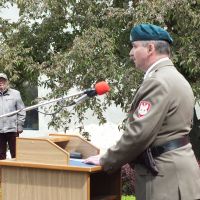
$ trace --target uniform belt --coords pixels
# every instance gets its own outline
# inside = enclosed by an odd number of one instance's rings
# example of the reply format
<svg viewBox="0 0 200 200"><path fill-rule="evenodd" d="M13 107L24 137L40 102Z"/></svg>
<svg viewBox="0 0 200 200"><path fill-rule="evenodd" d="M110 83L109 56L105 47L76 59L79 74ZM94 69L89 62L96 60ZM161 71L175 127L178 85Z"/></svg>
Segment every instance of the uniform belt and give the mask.
<svg viewBox="0 0 200 200"><path fill-rule="evenodd" d="M185 137L175 139L167 142L163 144L160 146L156 146L151 148L152 155L153 157L157 157L161 155L163 153L167 152L171 150L173 150L177 148L181 147L189 143L189 139L188 136L183 136Z"/></svg>

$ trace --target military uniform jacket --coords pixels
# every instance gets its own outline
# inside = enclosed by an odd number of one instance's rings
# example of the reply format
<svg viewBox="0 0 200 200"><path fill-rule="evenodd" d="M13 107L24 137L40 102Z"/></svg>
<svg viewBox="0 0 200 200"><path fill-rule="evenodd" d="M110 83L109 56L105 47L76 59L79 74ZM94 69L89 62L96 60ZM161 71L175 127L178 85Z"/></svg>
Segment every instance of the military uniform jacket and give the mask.
<svg viewBox="0 0 200 200"><path fill-rule="evenodd" d="M193 93L189 84L173 65L172 60L166 60L155 65L148 75L135 95L129 112L125 130L120 140L113 146L101 157L100 162L106 172L113 172L125 164L132 162L148 147L152 146L161 145L166 142L187 135L191 129L193 115L194 99ZM136 164L135 168L136 172L136 196L137 200L189 200L200 199L200 171L190 143L189 144L174 150L163 153L155 159L159 172L158 176L152 176L150 172L144 167L142 165Z"/></svg>

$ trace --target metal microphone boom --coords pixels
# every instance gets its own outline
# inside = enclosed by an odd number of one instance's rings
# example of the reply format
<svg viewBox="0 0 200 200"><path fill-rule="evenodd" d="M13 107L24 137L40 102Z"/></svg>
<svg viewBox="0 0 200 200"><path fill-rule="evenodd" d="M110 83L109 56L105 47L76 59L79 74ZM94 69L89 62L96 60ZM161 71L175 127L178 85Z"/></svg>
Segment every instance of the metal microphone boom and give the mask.
<svg viewBox="0 0 200 200"><path fill-rule="evenodd" d="M65 96L55 99L54 99L40 103L32 106L28 107L18 110L11 112L6 114L0 115L0 119L4 117L5 117L17 114L18 113L21 111L27 111L32 110L41 106L52 103L61 101L72 97L75 96L83 94L87 94L89 91L89 90L85 90L75 94ZM93 91L92 88L90 91Z"/></svg>

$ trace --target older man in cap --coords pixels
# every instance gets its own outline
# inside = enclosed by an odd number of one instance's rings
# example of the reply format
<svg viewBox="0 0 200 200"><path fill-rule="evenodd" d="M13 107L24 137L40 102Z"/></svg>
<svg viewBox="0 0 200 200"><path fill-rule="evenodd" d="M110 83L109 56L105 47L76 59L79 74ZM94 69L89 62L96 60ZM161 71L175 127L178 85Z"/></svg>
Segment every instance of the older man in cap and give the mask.
<svg viewBox="0 0 200 200"><path fill-rule="evenodd" d="M126 124L126 128L120 140L113 146L102 156L89 157L85 162L102 165L103 169L108 172L114 172L126 163L134 163L136 174L136 200L195 200L200 199L200 171L189 140L188 135L191 129L193 116L194 98L192 90L189 84L186 80L177 70L174 66L170 58L170 45L173 41L168 32L162 28L158 26L150 24L140 24L131 29L130 39L132 44L132 48L130 52L130 57L137 68L145 72L143 83L141 85L134 96Z"/></svg>
<svg viewBox="0 0 200 200"><path fill-rule="evenodd" d="M0 160L5 159L6 159L7 146L7 142L10 150L11 157L15 159L16 151L16 139L23 130L23 126L25 119L26 114L25 111L21 110L22 109L24 108L24 104L21 98L20 92L9 87L7 75L3 73L0 73L0 116L20 109L21 111L14 115L9 116L1 118L0 119Z"/></svg>

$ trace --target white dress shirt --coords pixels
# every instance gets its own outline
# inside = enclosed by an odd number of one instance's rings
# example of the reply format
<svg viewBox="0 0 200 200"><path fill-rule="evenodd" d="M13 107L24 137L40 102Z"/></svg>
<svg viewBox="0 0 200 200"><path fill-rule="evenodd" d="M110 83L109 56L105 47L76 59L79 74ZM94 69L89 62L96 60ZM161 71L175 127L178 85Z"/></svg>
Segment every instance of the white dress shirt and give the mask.
<svg viewBox="0 0 200 200"><path fill-rule="evenodd" d="M162 58L157 61L149 67L145 74L143 79L145 79L149 74L152 69L159 63L164 61L169 60L169 57L165 57L163 58Z"/></svg>

